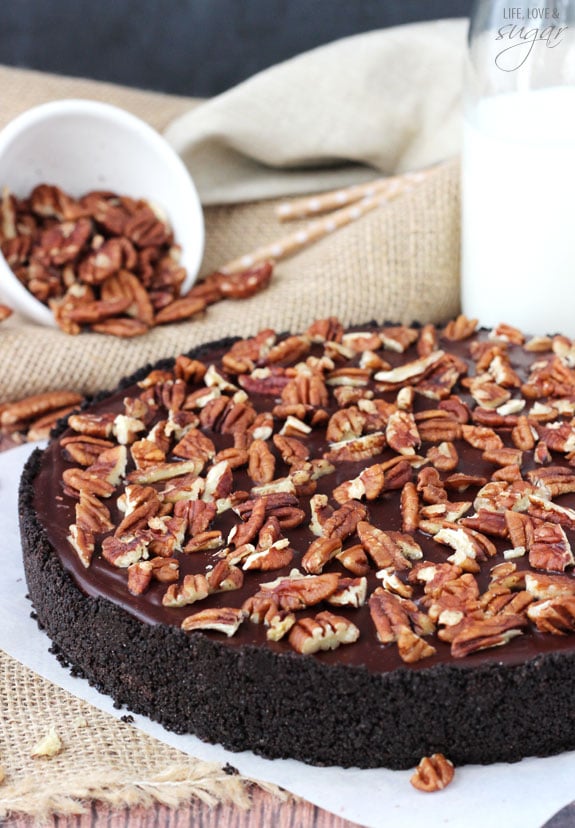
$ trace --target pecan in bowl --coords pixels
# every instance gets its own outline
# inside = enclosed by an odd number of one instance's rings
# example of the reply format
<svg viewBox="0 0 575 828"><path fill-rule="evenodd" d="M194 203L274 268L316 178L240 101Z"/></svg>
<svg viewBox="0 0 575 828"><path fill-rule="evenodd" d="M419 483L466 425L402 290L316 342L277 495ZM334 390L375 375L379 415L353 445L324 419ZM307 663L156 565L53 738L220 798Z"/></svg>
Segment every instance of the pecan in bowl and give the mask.
<svg viewBox="0 0 575 828"><path fill-rule="evenodd" d="M157 207L146 200L104 191L91 191L76 199L54 185L40 184L25 198L18 198L5 188L0 203L0 250L17 281L16 287L37 301L64 333L76 335L85 330L127 338L140 336L154 326L192 319L203 313L208 305L223 298L246 298L267 286L272 272L271 262L234 274L233 283L227 275L214 273L201 283L183 291L190 278L181 262L181 251L167 218Z"/></svg>
<svg viewBox="0 0 575 828"><path fill-rule="evenodd" d="M50 251L49 261L41 260L36 269L41 282L48 280L48 288L35 285L39 292L51 291L56 276L51 269L67 267L78 246L83 244L91 233L91 221L79 221L83 216L68 211L70 200L64 192L73 194L75 202L82 194L113 192L160 206L181 248L181 264L187 275L184 291L191 286L198 272L203 252L204 231L202 210L195 186L182 161L165 139L154 129L137 117L115 106L101 102L77 99L52 101L29 109L11 121L0 133L0 180L7 202L2 217L2 237L12 242L8 255L17 260L25 257L30 236L39 222L46 235L44 252ZM0 259L2 294L12 307L40 324L54 325L53 318L42 297L39 301L13 274L14 268L8 261L7 250ZM20 219L13 214L10 192L25 201L36 188L35 208ZM131 235L153 245L161 243L161 237L147 235L149 230L158 223L146 219L131 228ZM107 233L115 221L108 215ZM55 185L55 194L50 189L50 185Z"/></svg>

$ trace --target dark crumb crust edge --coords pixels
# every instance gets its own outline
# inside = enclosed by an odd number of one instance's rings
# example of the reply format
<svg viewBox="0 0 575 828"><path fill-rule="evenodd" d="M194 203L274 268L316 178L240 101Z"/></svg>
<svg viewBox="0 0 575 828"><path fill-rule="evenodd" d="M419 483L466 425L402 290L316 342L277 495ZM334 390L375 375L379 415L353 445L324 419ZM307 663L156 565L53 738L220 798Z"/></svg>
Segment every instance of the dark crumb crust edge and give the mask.
<svg viewBox="0 0 575 828"><path fill-rule="evenodd" d="M61 661L69 664L101 692L110 695L118 705L145 715L177 733L190 733L234 751L249 750L269 758L292 758L313 764L404 769L416 765L422 756L441 751L456 764L514 761L530 755L544 756L575 748L574 702L575 678L575 653L545 654L520 665L508 666L493 662L470 668L464 664L440 665L417 671L402 669L374 675L365 668L327 665L317 656L303 656L251 646L231 647L200 632L189 634L168 625L147 625L106 599L88 597L65 571L35 513L33 485L44 453L36 448L25 466L19 488L19 515L27 585L40 627L46 630ZM195 358L236 341L230 338L189 352ZM120 383L120 389L147 375L149 365ZM171 367L173 360L163 360L154 367ZM52 436L65 430L62 420Z"/></svg>

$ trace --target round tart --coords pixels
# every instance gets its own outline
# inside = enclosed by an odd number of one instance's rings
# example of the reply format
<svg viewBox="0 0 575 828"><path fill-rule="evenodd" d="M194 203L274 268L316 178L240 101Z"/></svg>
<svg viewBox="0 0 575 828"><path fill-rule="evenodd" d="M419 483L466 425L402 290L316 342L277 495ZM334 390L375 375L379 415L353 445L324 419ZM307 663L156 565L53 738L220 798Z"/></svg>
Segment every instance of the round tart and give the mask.
<svg viewBox="0 0 575 828"><path fill-rule="evenodd" d="M488 333L462 316L444 328L368 325L345 331L337 319L318 320L303 334L280 335L269 329L250 339L215 343L143 371L68 418L46 450L33 453L21 481L20 510L25 567L31 601L60 658L118 702L178 732L190 732L234 750L343 766L407 768L426 755L440 752L456 763L484 763L552 753L575 747L572 698L575 687L575 585L571 544L575 530L575 346L564 337L530 339L505 324Z"/></svg>

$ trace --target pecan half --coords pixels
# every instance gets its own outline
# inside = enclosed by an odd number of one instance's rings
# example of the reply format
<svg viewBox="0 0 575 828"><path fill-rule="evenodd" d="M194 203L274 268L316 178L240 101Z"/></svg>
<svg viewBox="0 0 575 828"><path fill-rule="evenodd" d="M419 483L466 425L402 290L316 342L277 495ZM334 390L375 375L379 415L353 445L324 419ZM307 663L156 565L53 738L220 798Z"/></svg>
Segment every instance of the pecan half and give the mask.
<svg viewBox="0 0 575 828"><path fill-rule="evenodd" d="M329 538L336 538L344 540L355 532L360 522L366 518L367 511L365 506L355 501L349 501L333 512L331 516L325 521L322 528L324 537Z"/></svg>
<svg viewBox="0 0 575 828"><path fill-rule="evenodd" d="M276 462L275 457L270 450L264 440L256 439L250 445L248 451L248 473L253 482L257 485L269 483L274 479Z"/></svg>

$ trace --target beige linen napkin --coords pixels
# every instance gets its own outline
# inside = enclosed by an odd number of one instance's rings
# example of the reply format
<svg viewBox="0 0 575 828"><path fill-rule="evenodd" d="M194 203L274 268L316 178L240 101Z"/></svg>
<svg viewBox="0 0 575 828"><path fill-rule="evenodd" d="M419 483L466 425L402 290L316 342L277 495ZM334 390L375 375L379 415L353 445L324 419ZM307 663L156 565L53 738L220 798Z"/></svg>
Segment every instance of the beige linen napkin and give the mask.
<svg viewBox="0 0 575 828"><path fill-rule="evenodd" d="M233 203L342 186L372 177L376 172L387 174L421 168L455 155L459 149L460 109L464 49L467 20L440 20L374 31L336 41L265 70L222 95L175 119L164 134L184 159L196 183L204 204Z"/></svg>

